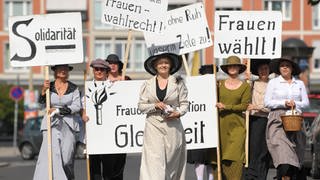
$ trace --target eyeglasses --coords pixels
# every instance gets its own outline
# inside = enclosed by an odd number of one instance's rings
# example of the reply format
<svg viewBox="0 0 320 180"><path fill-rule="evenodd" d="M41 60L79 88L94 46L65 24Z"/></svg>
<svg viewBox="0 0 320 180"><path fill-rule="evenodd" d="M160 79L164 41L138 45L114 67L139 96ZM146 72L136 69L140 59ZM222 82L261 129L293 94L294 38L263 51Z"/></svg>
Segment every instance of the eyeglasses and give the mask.
<svg viewBox="0 0 320 180"><path fill-rule="evenodd" d="M95 67L94 70L97 71L106 71L106 69L104 68Z"/></svg>

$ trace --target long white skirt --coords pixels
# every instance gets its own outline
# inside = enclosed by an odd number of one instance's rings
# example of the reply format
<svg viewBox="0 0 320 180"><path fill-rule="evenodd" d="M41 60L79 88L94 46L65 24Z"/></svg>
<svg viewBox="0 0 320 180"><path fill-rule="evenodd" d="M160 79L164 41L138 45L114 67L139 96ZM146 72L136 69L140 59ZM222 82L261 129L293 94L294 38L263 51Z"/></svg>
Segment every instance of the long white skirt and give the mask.
<svg viewBox="0 0 320 180"><path fill-rule="evenodd" d="M145 126L143 147L141 163L140 172L140 180L185 180L186 156L186 146L184 130L180 120L164 121L161 122L155 119L149 118L146 122Z"/></svg>
<svg viewBox="0 0 320 180"><path fill-rule="evenodd" d="M75 133L71 130L67 124L62 121L62 122L56 125L52 126L51 130L52 132L52 143L51 141L52 147L52 168L53 180L69 180L74 179L74 154L76 141L75 137ZM43 135L43 139L34 174L33 180L43 180L48 179L48 154L47 131L42 131Z"/></svg>

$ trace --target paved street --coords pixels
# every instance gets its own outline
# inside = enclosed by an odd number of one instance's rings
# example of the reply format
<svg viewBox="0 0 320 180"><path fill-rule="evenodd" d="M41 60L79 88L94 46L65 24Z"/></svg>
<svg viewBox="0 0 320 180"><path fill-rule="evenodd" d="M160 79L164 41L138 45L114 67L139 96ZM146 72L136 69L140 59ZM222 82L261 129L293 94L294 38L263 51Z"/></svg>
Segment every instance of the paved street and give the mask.
<svg viewBox="0 0 320 180"><path fill-rule="evenodd" d="M31 180L32 178L36 162L36 160L22 160L17 152L11 148L6 148L0 147L0 180L19 180L23 179L27 180ZM127 161L124 176L124 180L138 180L139 175L140 159L140 154L131 154L127 156ZM86 180L86 165L85 160L76 160L75 165L76 180ZM187 167L187 176L186 180L194 180L196 179L192 165L188 164ZM275 170L270 168L267 180L272 180L275 175ZM312 180L309 177L308 180Z"/></svg>

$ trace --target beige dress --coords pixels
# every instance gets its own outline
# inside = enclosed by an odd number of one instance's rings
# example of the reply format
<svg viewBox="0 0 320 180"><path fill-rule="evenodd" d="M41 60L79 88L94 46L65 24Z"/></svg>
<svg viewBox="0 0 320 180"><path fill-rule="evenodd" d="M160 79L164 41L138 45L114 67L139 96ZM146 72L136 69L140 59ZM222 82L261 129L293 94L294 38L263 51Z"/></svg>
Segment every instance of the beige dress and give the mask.
<svg viewBox="0 0 320 180"><path fill-rule="evenodd" d="M154 77L142 84L138 106L138 107L142 112L147 114L146 123L145 121L144 137L140 173L140 180L185 180L186 156L186 146L184 130L182 125L180 119L165 121L160 110L155 110L155 103L159 102L156 93L156 77ZM182 81L177 82L176 78L172 76L169 76L166 95L163 102L177 108L181 115L183 115L187 112L189 104L187 97L187 89L185 85Z"/></svg>

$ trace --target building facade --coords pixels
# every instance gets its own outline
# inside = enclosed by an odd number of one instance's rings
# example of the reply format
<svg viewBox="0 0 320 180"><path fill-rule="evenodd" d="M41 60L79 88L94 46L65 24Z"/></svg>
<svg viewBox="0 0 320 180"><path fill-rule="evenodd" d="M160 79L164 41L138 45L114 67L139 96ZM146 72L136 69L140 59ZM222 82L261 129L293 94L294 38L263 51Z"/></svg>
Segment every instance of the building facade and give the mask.
<svg viewBox="0 0 320 180"><path fill-rule="evenodd" d="M37 86L43 83L43 67L21 68L14 68L10 66L9 55L8 17L35 14L65 12L80 11L82 15L83 27L83 38L85 63L97 58L104 58L111 53L117 53L123 60L127 41L128 30L104 24L100 22L101 14L103 10L102 6L105 0L4 0L0 0L0 8L3 13L0 16L0 83L6 83L15 84L18 78L22 85L29 86L33 85ZM197 2L204 2L206 9L206 14L213 39L214 37L214 12L220 10L277 10L282 12L283 16L283 33L282 40L293 38L302 40L307 46L314 47L313 56L307 59L309 71L310 71L309 79L311 90L316 90L320 85L320 47L320 28L320 5L312 6L307 4L307 0L202 0L169 0L169 10L189 4ZM134 79L144 79L148 77L144 70L143 63L148 55L142 32L133 31L132 36L132 42L126 73ZM201 50L201 64L207 64L215 62L218 65L223 64L224 59L214 59L213 47ZM86 67L86 63L74 65L74 70L71 74L70 79L80 85L83 84L83 71Z"/></svg>

